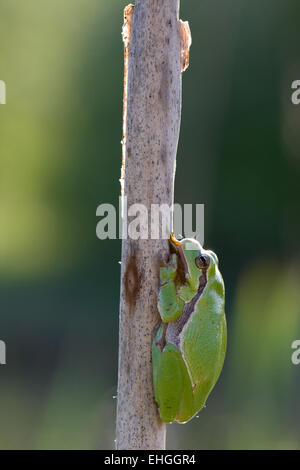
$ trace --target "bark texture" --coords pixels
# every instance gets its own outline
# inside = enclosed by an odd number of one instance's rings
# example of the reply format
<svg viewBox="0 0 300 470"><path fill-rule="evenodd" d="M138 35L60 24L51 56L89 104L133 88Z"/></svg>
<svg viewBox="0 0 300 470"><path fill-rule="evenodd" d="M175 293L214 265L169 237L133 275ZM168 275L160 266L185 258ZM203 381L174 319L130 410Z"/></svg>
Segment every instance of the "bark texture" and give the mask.
<svg viewBox="0 0 300 470"><path fill-rule="evenodd" d="M186 51L183 51L182 38L182 24L179 20L179 0L136 0L135 6L129 6L125 11L125 28L123 34L125 45L125 74L123 156L121 181L123 202L126 195L128 207L138 203L145 205L149 213L149 234L151 204L167 204L171 206L173 202L175 166L181 115L181 71L186 65ZM153 393L151 351L153 331L160 321L157 309L157 298L159 283L158 257L160 250L169 248L167 240L160 239L134 240L127 238L122 241L121 285L119 347L119 366L116 449L165 449L165 424L160 420ZM122 232L126 231L125 224Z"/></svg>

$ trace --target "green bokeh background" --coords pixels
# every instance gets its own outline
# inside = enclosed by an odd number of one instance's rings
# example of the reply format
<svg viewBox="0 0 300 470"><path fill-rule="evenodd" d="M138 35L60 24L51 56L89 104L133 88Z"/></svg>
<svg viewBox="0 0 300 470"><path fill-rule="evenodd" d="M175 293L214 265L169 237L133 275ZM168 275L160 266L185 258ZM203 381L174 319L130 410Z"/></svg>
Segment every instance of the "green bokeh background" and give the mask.
<svg viewBox="0 0 300 470"><path fill-rule="evenodd" d="M120 187L123 50L120 34L126 0L0 0L0 78L7 84L7 104L0 106L0 337L7 345L7 366L0 366L0 449L109 449L114 447L114 436L117 376L120 241L116 240L99 241L96 237L96 207L103 202L118 205ZM182 0L181 18L189 20L193 36L190 67L183 77L183 111L176 180L176 203L205 203L205 245L218 253L227 289L228 354L222 375L204 410L188 425L168 425L168 449L300 448L300 368L291 363L291 343L300 336L299 197L300 108L291 104L291 82L300 78L299 42L300 2L296 0Z"/></svg>

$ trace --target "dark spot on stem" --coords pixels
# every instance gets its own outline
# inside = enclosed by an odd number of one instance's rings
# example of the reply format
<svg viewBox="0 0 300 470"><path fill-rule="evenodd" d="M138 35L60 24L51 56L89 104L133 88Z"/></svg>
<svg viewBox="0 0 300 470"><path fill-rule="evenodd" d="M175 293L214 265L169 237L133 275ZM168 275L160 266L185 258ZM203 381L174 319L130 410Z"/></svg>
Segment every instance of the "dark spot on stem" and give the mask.
<svg viewBox="0 0 300 470"><path fill-rule="evenodd" d="M135 305L140 286L140 284L137 267L135 255L131 255L131 256L127 265L126 271L123 279L125 292L126 301L129 305L131 310Z"/></svg>

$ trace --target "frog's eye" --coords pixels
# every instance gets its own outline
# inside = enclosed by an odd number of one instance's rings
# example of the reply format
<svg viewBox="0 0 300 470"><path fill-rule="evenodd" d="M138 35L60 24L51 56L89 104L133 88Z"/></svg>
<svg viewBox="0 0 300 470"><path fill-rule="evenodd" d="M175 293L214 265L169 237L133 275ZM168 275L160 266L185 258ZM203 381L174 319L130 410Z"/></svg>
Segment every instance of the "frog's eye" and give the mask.
<svg viewBox="0 0 300 470"><path fill-rule="evenodd" d="M196 266L200 269L207 269L209 266L210 262L210 258L207 256L203 255L199 255L195 260L195 262Z"/></svg>

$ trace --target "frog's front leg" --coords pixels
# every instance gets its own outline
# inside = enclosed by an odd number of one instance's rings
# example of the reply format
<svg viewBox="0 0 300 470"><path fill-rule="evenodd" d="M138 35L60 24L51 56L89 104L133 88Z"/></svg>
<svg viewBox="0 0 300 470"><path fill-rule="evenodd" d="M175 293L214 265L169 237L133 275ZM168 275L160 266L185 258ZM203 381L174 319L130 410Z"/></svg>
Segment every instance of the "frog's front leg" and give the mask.
<svg viewBox="0 0 300 470"><path fill-rule="evenodd" d="M177 319L181 314L183 310L185 302L179 297L177 292L175 283L175 279L177 275L177 257L175 253L171 257L169 262L165 263L163 267L160 268L160 288L158 300L158 309L163 322L168 323Z"/></svg>

